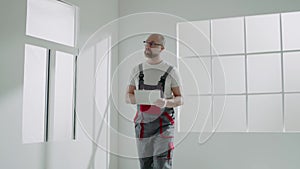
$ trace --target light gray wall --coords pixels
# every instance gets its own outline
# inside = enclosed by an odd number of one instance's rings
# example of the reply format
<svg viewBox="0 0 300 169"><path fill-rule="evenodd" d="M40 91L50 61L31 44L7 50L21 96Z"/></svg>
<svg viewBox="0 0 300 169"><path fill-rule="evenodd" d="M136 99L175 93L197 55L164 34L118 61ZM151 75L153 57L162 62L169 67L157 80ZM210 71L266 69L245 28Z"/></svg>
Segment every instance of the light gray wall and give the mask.
<svg viewBox="0 0 300 169"><path fill-rule="evenodd" d="M293 169L299 168L300 146L299 147L300 134L260 133L216 133L204 144L198 144L199 133L191 133L176 147L175 154L174 169L190 168L191 169L241 169L280 169L284 168ZM300 1L294 0L233 0L188 0L184 1L178 0L154 0L150 1L130 0L120 0L119 16L125 16L131 14L142 12L161 12L179 16L191 21L238 16L243 16L284 12L300 10ZM141 38L133 38L119 47L119 58L120 62L126 58L132 49L138 48L133 40L144 40ZM119 117L119 126L120 132L133 136L133 126L129 124L123 117ZM136 159L121 157L119 160L119 166L133 169L138 168L138 163ZM133 143L128 144L119 139L119 152L136 151ZM129 26L125 24L120 26L120 37L130 32ZM144 25L150 26L146 22L153 22L152 18L150 19L145 18L137 21L142 30ZM153 25L153 28L161 27L162 32L173 23L165 22L157 25ZM176 53L176 43L170 43L166 46L171 53ZM129 111L134 115L135 111L122 103L120 98L120 107ZM176 133L176 137L184 138L185 133ZM119 77L127 77L127 72L123 72ZM122 82L125 78L120 81L120 87L125 86ZM175 60L171 59L171 63L176 64ZM174 29L170 29L172 34L175 30L175 24ZM119 89L121 94L125 89ZM133 30L137 25L132 25ZM133 60L134 64L139 61Z"/></svg>
<svg viewBox="0 0 300 169"><path fill-rule="evenodd" d="M64 169L68 168L81 169L86 168L91 154L92 145L90 140L81 138L86 136L78 125L78 134L82 140L80 141L66 141L45 143L29 144L22 144L22 106L24 58L24 44L27 42L25 34L26 18L26 0L2 0L0 3L0 20L1 24L0 33L0 100L0 131L1 135L0 148L0 168L7 168L16 169L20 168L27 169L36 169L47 168ZM80 8L80 23L79 46L80 48L88 38L100 27L112 20L118 17L118 0L69 0L68 2L72 3ZM87 89L87 93L86 98L81 98L86 100L82 106L86 106L87 114L91 114L88 106L92 104L93 100L91 90ZM88 67L91 60L88 59L80 64L81 68ZM116 158L112 158L112 168L117 168ZM84 85L89 88L94 82L88 80ZM102 159L97 158L95 162L99 168ZM116 65L117 59L113 60L113 65ZM91 71L88 68L85 72ZM86 76L93 76L92 73Z"/></svg>
<svg viewBox="0 0 300 169"><path fill-rule="evenodd" d="M53 162L49 168L85 168L88 159L90 154L91 143L85 142L64 142L53 144L31 144L23 145L21 129L22 121L22 99L24 52L25 34L26 4L26 0L2 0L0 7L0 19L1 23L0 40L0 116L0 128L1 132L0 153L0 168L12 168L37 169L44 168L47 163L45 159L45 150L48 156L52 156L47 160ZM298 146L300 139L299 134L256 134L220 133L214 135L209 142L203 145L197 144L198 134L190 134L181 144L177 146L175 154L175 168L187 168L224 169L231 168L260 169L299 168L300 146ZM79 46L82 46L89 36L101 26L106 23L118 17L118 11L120 16L123 16L137 12L151 12L153 11L169 13L183 17L189 20L199 20L237 16L293 11L300 11L300 1L296 0L254 0L250 1L246 0L227 0L221 1L211 0L209 1L191 0L182 1L178 0L166 0L162 1L156 0L149 1L131 0L72 0L68 1L80 7L80 33ZM112 168L137 168L137 160L122 157L118 159L119 167L118 167L115 156L112 159ZM132 128L120 120L119 129L123 132L131 132ZM119 146L126 150L132 151L131 147L127 147L126 143L120 141ZM170 42L168 48L175 53L175 44ZM127 54L118 56L120 61L125 58ZM168 61L175 63L171 55ZM120 49L118 53L122 53L125 49ZM59 162L63 159L63 163L59 164L55 162ZM122 101L122 96L120 96L120 101ZM119 74L126 76L126 71L125 74Z"/></svg>

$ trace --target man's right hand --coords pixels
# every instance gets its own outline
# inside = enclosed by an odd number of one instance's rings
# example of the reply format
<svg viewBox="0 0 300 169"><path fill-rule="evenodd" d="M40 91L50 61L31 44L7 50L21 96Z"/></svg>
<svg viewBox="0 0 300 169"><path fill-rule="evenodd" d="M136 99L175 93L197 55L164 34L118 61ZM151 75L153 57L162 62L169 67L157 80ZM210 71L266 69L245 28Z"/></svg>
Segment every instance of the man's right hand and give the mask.
<svg viewBox="0 0 300 169"><path fill-rule="evenodd" d="M134 90L137 88L135 86L131 85L130 84L127 88L126 94L125 98L126 97L125 99L126 103L131 104L136 104L136 98L135 100Z"/></svg>

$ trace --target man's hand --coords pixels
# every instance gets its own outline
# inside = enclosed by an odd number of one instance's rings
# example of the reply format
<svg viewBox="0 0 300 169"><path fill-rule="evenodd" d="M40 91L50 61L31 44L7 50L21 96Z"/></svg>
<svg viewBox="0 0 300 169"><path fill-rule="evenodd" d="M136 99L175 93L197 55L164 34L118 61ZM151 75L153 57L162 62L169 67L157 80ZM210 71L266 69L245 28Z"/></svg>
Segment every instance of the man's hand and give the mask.
<svg viewBox="0 0 300 169"><path fill-rule="evenodd" d="M167 101L166 99L162 98L158 99L154 102L154 105L161 108L166 107Z"/></svg>
<svg viewBox="0 0 300 169"><path fill-rule="evenodd" d="M159 107L161 108L166 107L175 107L179 106L183 104L183 97L181 95L180 88L178 87L173 87L172 89L171 87L173 94L173 98L168 99L162 98L158 99L154 104Z"/></svg>
<svg viewBox="0 0 300 169"><path fill-rule="evenodd" d="M134 89L135 91L136 87L132 85L129 85L126 92L125 99L126 103L132 104L136 104L135 96L134 93Z"/></svg>

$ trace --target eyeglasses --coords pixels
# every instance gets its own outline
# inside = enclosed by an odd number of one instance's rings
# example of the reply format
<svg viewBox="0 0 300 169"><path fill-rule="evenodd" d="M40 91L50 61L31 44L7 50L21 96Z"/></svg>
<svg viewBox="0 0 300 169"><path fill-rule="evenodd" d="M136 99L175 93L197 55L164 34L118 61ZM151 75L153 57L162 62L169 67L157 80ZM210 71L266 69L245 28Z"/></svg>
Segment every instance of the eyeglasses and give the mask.
<svg viewBox="0 0 300 169"><path fill-rule="evenodd" d="M163 46L162 44L159 44L152 41L151 42L143 41L144 45L147 46L149 45L150 47Z"/></svg>

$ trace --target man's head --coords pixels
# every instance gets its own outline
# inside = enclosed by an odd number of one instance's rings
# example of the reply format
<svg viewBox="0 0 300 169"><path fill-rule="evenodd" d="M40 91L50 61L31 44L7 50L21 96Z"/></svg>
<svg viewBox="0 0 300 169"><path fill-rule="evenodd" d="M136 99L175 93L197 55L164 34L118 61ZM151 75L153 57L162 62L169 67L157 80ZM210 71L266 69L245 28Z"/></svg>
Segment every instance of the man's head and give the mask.
<svg viewBox="0 0 300 169"><path fill-rule="evenodd" d="M145 49L144 53L146 57L151 58L153 58L159 56L160 53L163 49L164 51L165 40L164 36L160 34L152 34L146 39L148 40L144 41L145 45Z"/></svg>

